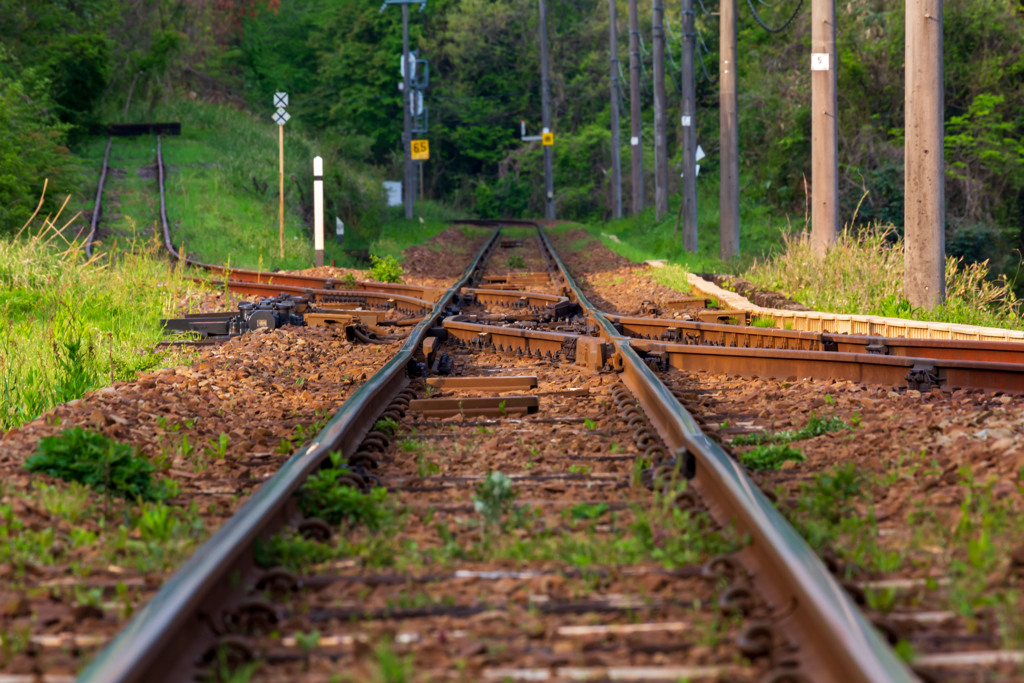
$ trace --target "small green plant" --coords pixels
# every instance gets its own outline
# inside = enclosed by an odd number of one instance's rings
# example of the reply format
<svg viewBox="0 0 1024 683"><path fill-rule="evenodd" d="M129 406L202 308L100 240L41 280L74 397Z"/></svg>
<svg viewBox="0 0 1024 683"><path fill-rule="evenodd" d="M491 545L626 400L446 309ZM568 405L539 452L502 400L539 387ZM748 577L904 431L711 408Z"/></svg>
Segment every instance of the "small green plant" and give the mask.
<svg viewBox="0 0 1024 683"><path fill-rule="evenodd" d="M399 422L390 417L385 417L377 420L374 426L374 429L392 437L396 432L399 426Z"/></svg>
<svg viewBox="0 0 1024 683"><path fill-rule="evenodd" d="M382 640L374 651L377 660L378 676L379 683L406 683L412 679L413 673L413 658L411 654L404 657L399 656L387 640Z"/></svg>
<svg viewBox="0 0 1024 683"><path fill-rule="evenodd" d="M592 504L584 503L580 503L570 508L570 516L576 520L594 520L600 518L609 510L609 506L605 503L598 503Z"/></svg>
<svg viewBox="0 0 1024 683"><path fill-rule="evenodd" d="M300 509L308 516L317 516L332 524L340 524L344 522L355 524L362 523L373 529L379 529L394 516L394 511L384 488L374 488L368 493L364 493L353 487L347 481L338 481L350 473L338 454L332 454L333 467L324 468L309 478L300 490L299 501Z"/></svg>
<svg viewBox="0 0 1024 683"><path fill-rule="evenodd" d="M595 423L589 418L585 418L584 421L584 425L586 429L591 430L595 429Z"/></svg>
<svg viewBox="0 0 1024 683"><path fill-rule="evenodd" d="M417 458L417 474L421 477L426 477L435 475L441 472L441 467L435 462L426 458L421 452Z"/></svg>
<svg viewBox="0 0 1024 683"><path fill-rule="evenodd" d="M522 256L517 254L514 254L509 256L506 260L506 265L509 270L513 270L518 269L525 268L526 264L525 260Z"/></svg>
<svg viewBox="0 0 1024 683"><path fill-rule="evenodd" d="M290 528L284 532L276 534L265 540L257 540L254 553L256 564L264 568L283 567L295 571L301 571L306 569L310 566L327 560L332 556L332 550L328 546L297 534L294 530Z"/></svg>
<svg viewBox="0 0 1024 683"><path fill-rule="evenodd" d="M155 468L151 463L135 455L135 447L118 442L104 435L74 426L54 436L46 437L40 440L35 454L26 460L24 467L30 471L43 473L68 481L76 481L116 496L131 500L159 501L170 497L171 493L165 481L154 482L153 475Z"/></svg>
<svg viewBox="0 0 1024 683"><path fill-rule="evenodd" d="M381 257L371 254L370 259L372 264L369 273L370 277L374 280L381 282L400 283L404 274L404 270L400 265L395 257L389 255Z"/></svg>
<svg viewBox="0 0 1024 683"><path fill-rule="evenodd" d="M513 508L514 501L518 494L514 487L511 479L499 471L490 471L478 486L476 494L473 499L475 510L483 516L486 525L493 526L500 524L503 516Z"/></svg>
<svg viewBox="0 0 1024 683"><path fill-rule="evenodd" d="M803 453L787 444L762 444L749 451L739 454L739 460L745 466L757 470L779 469L784 462L789 461L801 462L805 460Z"/></svg>
<svg viewBox="0 0 1024 683"><path fill-rule="evenodd" d="M751 327L764 328L775 328L776 324L774 319L770 317L756 316L751 321Z"/></svg>
<svg viewBox="0 0 1024 683"><path fill-rule="evenodd" d="M569 472L571 473L584 475L585 476L590 474L592 470L591 466L579 464L574 464L569 467Z"/></svg>
<svg viewBox="0 0 1024 683"><path fill-rule="evenodd" d="M824 418L812 413L804 427L797 430L786 430L774 434L764 431L738 436L731 443L736 446L770 443L787 443L803 440L846 429L851 429L855 427L836 416Z"/></svg>
<svg viewBox="0 0 1024 683"><path fill-rule="evenodd" d="M343 289L347 289L351 290L357 288L358 282L352 273L346 273L341 280L340 285Z"/></svg>

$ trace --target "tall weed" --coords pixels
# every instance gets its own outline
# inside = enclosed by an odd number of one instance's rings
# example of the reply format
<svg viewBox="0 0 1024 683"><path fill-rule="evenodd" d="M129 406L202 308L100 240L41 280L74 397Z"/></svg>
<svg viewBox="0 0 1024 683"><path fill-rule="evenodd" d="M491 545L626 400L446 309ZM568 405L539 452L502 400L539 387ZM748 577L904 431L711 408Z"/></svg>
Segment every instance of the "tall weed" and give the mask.
<svg viewBox="0 0 1024 683"><path fill-rule="evenodd" d="M134 378L136 372L165 364L176 364L185 357L182 353L156 354L151 347L164 336L158 319L177 313L187 285L159 254L156 242L134 244L132 251L118 252L105 261L85 259L79 244L69 244L49 221L32 235L0 240L0 315L6 322L0 330L0 430L8 430L34 418L55 405L75 399L109 382Z"/></svg>
<svg viewBox="0 0 1024 683"><path fill-rule="evenodd" d="M904 294L904 257L902 240L894 239L892 229L878 226L875 230L856 231L844 230L831 250L821 260L814 254L807 233L783 235L784 247L780 253L763 261L756 261L744 275L747 279L766 288L778 290L816 310L850 314L871 314L931 321L1017 328L1024 327L1021 306L1005 277L990 278L988 262L964 263L962 259L947 256L945 266L947 302L931 310L912 309Z"/></svg>

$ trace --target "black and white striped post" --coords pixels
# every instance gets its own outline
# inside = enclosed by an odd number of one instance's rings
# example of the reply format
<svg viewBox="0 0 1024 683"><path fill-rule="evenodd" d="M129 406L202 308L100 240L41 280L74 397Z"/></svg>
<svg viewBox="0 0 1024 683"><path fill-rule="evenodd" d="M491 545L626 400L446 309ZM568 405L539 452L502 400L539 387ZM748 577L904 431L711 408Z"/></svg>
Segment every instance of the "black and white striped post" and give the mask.
<svg viewBox="0 0 1024 683"><path fill-rule="evenodd" d="M318 156L313 159L314 197L314 233L315 267L322 267L324 263L324 226L323 177L323 159Z"/></svg>

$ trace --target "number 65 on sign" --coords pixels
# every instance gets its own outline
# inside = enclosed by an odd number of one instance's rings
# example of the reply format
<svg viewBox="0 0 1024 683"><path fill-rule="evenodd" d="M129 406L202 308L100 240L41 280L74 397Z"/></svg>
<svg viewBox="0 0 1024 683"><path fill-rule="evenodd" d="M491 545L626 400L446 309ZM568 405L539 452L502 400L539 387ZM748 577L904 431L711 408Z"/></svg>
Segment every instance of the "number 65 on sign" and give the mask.
<svg viewBox="0 0 1024 683"><path fill-rule="evenodd" d="M411 140L411 159L415 161L424 161L429 160L429 142L426 140Z"/></svg>

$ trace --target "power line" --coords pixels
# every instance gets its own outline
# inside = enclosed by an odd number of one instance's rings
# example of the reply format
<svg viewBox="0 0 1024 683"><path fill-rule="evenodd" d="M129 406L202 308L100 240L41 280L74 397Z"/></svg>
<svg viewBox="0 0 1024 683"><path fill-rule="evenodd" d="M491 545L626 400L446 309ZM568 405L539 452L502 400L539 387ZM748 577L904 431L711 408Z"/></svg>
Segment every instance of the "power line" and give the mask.
<svg viewBox="0 0 1024 683"><path fill-rule="evenodd" d="M781 27L775 28L769 27L761 18L754 6L752 0L747 0L749 6L757 23L765 30L770 33L780 33L788 29L799 14L804 4L804 0L800 0L796 9L786 22Z"/></svg>

